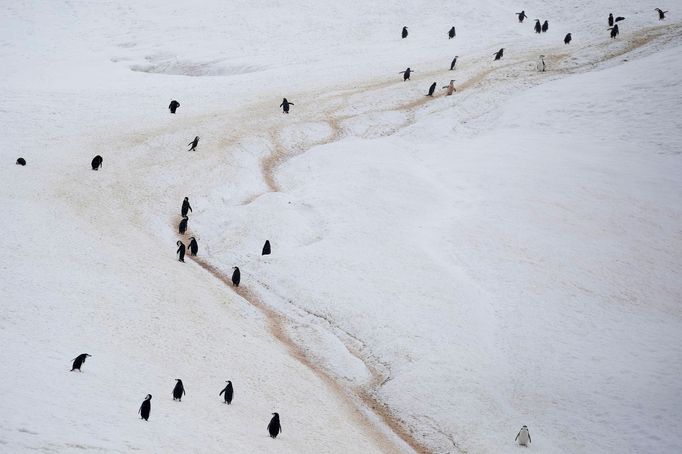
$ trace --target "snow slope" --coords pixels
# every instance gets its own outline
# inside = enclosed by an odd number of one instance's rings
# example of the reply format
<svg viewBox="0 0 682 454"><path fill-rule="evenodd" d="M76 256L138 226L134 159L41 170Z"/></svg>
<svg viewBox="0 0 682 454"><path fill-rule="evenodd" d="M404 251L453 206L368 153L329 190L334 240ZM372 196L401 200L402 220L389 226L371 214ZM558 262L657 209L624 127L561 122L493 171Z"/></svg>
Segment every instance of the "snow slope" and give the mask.
<svg viewBox="0 0 682 454"><path fill-rule="evenodd" d="M10 252L2 267L3 314L0 325L5 382L0 413L1 450L200 452L231 451L340 452L508 452L520 425L529 425L534 448L546 452L676 452L682 449L679 376L682 365L680 313L680 123L680 23L673 17L659 25L651 3L531 2L523 6L529 15L550 20L550 32L535 37L531 21L519 25L512 14L521 8L495 2L461 2L447 19L448 2L408 5L397 2L204 2L43 2L6 5L0 31L3 136L11 146L2 149L3 250ZM189 233L199 239L200 259L182 265L173 260L179 205L185 195L193 202ZM423 97L433 79L443 86L453 76L459 91L454 97ZM618 40L607 39L604 21L609 11L627 16ZM133 414L147 392L154 395L151 421L142 424ZM264 431L272 411L280 411L285 432L275 441ZM235 403L227 409L216 395L227 378L235 382ZM182 404L170 401L173 379L180 377L189 391ZM222 281L236 264L242 269L242 286L237 293ZM92 354L80 374L68 372L69 360L84 350ZM546 54L549 72L540 75L532 69L538 54ZM275 109L283 95L296 103L288 117ZM105 157L101 172L89 171L89 160L98 153ZM403 83L398 73L407 66L417 69L412 81ZM164 110L172 97L182 102L176 117ZM199 152L187 155L185 144L199 134ZM273 256L258 255L265 238L273 243ZM505 46L505 59L493 64L490 53ZM446 71L455 54L461 55L456 72ZM11 164L21 154L29 161L25 169ZM449 42L444 33L456 24L458 37ZM410 38L399 40L401 25L410 26ZM571 47L561 44L567 31L574 33Z"/></svg>

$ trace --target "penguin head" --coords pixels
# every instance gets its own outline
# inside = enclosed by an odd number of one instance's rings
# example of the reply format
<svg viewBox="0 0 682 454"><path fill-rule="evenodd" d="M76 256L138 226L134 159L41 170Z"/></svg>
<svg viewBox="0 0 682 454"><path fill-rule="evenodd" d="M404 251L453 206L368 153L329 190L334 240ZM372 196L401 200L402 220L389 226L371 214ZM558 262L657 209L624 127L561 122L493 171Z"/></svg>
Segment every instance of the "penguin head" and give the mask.
<svg viewBox="0 0 682 454"><path fill-rule="evenodd" d="M232 268L235 270L237 271L240 269L236 266Z"/></svg>
<svg viewBox="0 0 682 454"><path fill-rule="evenodd" d="M85 353L86 358L87 357L91 357L92 355Z"/></svg>
<svg viewBox="0 0 682 454"><path fill-rule="evenodd" d="M182 383L182 380L180 379L175 379L177 382Z"/></svg>
<svg viewBox="0 0 682 454"><path fill-rule="evenodd" d="M184 197L184 201L188 201L188 197Z"/></svg>
<svg viewBox="0 0 682 454"><path fill-rule="evenodd" d="M195 241L195 236L194 238L193 236L189 238L191 242L192 241Z"/></svg>
<svg viewBox="0 0 682 454"><path fill-rule="evenodd" d="M177 245L179 246L183 244L181 241L177 241L176 244Z"/></svg>
<svg viewBox="0 0 682 454"><path fill-rule="evenodd" d="M535 19L536 22L540 22L540 20L539 19Z"/></svg>
<svg viewBox="0 0 682 454"><path fill-rule="evenodd" d="M277 418L279 417L279 414L276 412L275 412L271 414Z"/></svg>
<svg viewBox="0 0 682 454"><path fill-rule="evenodd" d="M145 397L145 401L151 400L152 399L152 395L150 394L149 394Z"/></svg>
<svg viewBox="0 0 682 454"><path fill-rule="evenodd" d="M231 381L229 380L227 381L226 382L226 383L231 384Z"/></svg>

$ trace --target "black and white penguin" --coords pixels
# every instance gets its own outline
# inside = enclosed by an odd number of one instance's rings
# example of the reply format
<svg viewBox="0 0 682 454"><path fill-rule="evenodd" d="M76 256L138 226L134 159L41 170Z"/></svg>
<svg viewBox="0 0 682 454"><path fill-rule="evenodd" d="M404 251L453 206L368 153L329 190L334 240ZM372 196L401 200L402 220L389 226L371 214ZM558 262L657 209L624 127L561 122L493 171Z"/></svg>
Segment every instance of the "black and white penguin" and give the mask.
<svg viewBox="0 0 682 454"><path fill-rule="evenodd" d="M564 43L565 45L570 44L570 43L572 39L572 35L571 33L567 33L564 39Z"/></svg>
<svg viewBox="0 0 682 454"><path fill-rule="evenodd" d="M452 28L448 31L448 35L449 39L451 39L455 37L456 35L455 27L453 25Z"/></svg>
<svg viewBox="0 0 682 454"><path fill-rule="evenodd" d="M283 109L283 113L288 114L289 112L290 106L294 105L294 103L290 102L285 98L283 98L283 100L279 107L280 107Z"/></svg>
<svg viewBox="0 0 682 454"><path fill-rule="evenodd" d="M610 13L608 17L608 24L610 27L614 25L614 18L612 13Z"/></svg>
<svg viewBox="0 0 682 454"><path fill-rule="evenodd" d="M657 8L654 9L658 12L659 18L659 20L664 20L665 18L665 14L669 12L670 11L662 11L661 9Z"/></svg>
<svg viewBox="0 0 682 454"><path fill-rule="evenodd" d="M503 56L503 54L504 48L501 48L500 50L493 54L494 56L495 54L494 61L500 60Z"/></svg>
<svg viewBox="0 0 682 454"><path fill-rule="evenodd" d="M190 241L187 247L188 247L189 251L190 251L190 255L195 256L197 255L198 249L198 244L195 238L196 237L190 237Z"/></svg>
<svg viewBox="0 0 682 454"><path fill-rule="evenodd" d="M178 230L180 234L184 234L186 231L187 230L188 218L187 216L182 216L182 219L179 224L178 229Z"/></svg>
<svg viewBox="0 0 682 454"><path fill-rule="evenodd" d="M542 25L542 27L541 29L543 33L548 31L548 22L549 21L545 20Z"/></svg>
<svg viewBox="0 0 682 454"><path fill-rule="evenodd" d="M519 13L515 13L518 17L518 19L519 23L523 23L524 19L528 17L525 13L525 10L521 10L523 11Z"/></svg>
<svg viewBox="0 0 682 454"><path fill-rule="evenodd" d="M72 371L76 370L81 371L81 367L84 362L85 362L87 357L91 357L91 355L86 353L82 353L72 360L73 362L71 371Z"/></svg>
<svg viewBox="0 0 682 454"><path fill-rule="evenodd" d="M175 114L177 109L180 105L180 103L176 100L172 100L170 103L168 108L169 108L171 114Z"/></svg>
<svg viewBox="0 0 682 454"><path fill-rule="evenodd" d="M546 67L544 59L545 56L544 55L540 55L537 64L536 69L540 72L545 72L545 67Z"/></svg>
<svg viewBox="0 0 682 454"><path fill-rule="evenodd" d="M405 71L401 71L400 74L403 74L403 80L406 81L410 79L411 72L413 72L409 66Z"/></svg>
<svg viewBox="0 0 682 454"><path fill-rule="evenodd" d="M270 255L271 253L271 246L269 240L266 240L262 249L262 255Z"/></svg>
<svg viewBox="0 0 682 454"><path fill-rule="evenodd" d="M192 208L189 202L188 197L185 197L182 203L181 210L181 215L183 216L187 216L188 212L192 212Z"/></svg>
<svg viewBox="0 0 682 454"><path fill-rule="evenodd" d="M434 97L433 96L433 94L436 88L436 82L433 82L430 87L427 95L426 96Z"/></svg>
<svg viewBox="0 0 682 454"><path fill-rule="evenodd" d="M408 27L406 26L404 26L402 30L402 39L405 39L408 35Z"/></svg>
<svg viewBox="0 0 682 454"><path fill-rule="evenodd" d="M449 96L453 94L456 90L456 89L454 86L454 81L456 80L450 80L450 83L447 85L442 87L442 89L447 89L446 96Z"/></svg>
<svg viewBox="0 0 682 454"><path fill-rule="evenodd" d="M240 271L238 267L233 267L234 270L232 276L231 281L232 279L233 286L238 287L240 282Z"/></svg>
<svg viewBox="0 0 682 454"><path fill-rule="evenodd" d="M224 394L224 402L229 405L231 402L233 398L233 387L231 381L227 380L229 381L226 381L227 384L225 388L220 391L219 396Z"/></svg>
<svg viewBox="0 0 682 454"><path fill-rule="evenodd" d="M273 416L269 423L267 427L269 434L271 438L275 438L279 435L278 434L282 432L282 428L280 423L279 414L276 412L271 414L273 415Z"/></svg>
<svg viewBox="0 0 682 454"><path fill-rule="evenodd" d="M458 56L455 56L451 63L450 67L450 71L454 70L457 62Z"/></svg>
<svg viewBox="0 0 682 454"><path fill-rule="evenodd" d="M199 136L195 136L195 138L187 145L191 147L187 150L190 151L195 151L199 141Z"/></svg>
<svg viewBox="0 0 682 454"><path fill-rule="evenodd" d="M148 394L145 398L138 412L141 416L141 419L148 421L150 414L151 408L151 404L150 402L152 398L152 394Z"/></svg>
<svg viewBox="0 0 682 454"><path fill-rule="evenodd" d="M613 27L606 29L611 31L610 36L612 39L617 37L619 34L619 28L617 24L616 23Z"/></svg>
<svg viewBox="0 0 682 454"><path fill-rule="evenodd" d="M181 241L177 241L176 244L178 247L176 254L178 255L178 259L180 262L184 262L185 252L186 248L183 242Z"/></svg>
<svg viewBox="0 0 682 454"><path fill-rule="evenodd" d="M97 170L102 167L103 158L99 155L97 155L92 159L91 164L92 170Z"/></svg>
<svg viewBox="0 0 682 454"><path fill-rule="evenodd" d="M542 30L542 26L539 19L535 19L536 22L534 26L535 33L540 34Z"/></svg>
<svg viewBox="0 0 682 454"><path fill-rule="evenodd" d="M21 157L17 159L16 164L17 165L25 166L26 164L26 162L24 158Z"/></svg>
<svg viewBox="0 0 682 454"><path fill-rule="evenodd" d="M529 443L531 443L531 438L528 429L526 425L524 425L520 430L517 435L514 441L518 441L518 444L522 446L528 446Z"/></svg>
<svg viewBox="0 0 682 454"><path fill-rule="evenodd" d="M174 400L182 401L181 400L182 397L185 393L186 395L185 390L181 379L176 379L176 384L172 391L173 399Z"/></svg>

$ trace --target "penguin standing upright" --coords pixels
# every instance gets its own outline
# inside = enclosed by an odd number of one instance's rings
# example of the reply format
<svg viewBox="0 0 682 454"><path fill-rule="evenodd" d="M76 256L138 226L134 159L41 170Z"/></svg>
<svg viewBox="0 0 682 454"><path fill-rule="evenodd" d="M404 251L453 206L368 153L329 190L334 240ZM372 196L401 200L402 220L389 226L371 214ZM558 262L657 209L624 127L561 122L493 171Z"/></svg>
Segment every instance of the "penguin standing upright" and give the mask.
<svg viewBox="0 0 682 454"><path fill-rule="evenodd" d="M188 197L185 197L182 203L181 210L181 215L183 216L187 216L188 212L192 212L192 208L188 200Z"/></svg>
<svg viewBox="0 0 682 454"><path fill-rule="evenodd" d="M521 10L523 11L519 13L515 13L518 17L518 19L519 23L523 23L524 19L528 17L525 13L525 10Z"/></svg>
<svg viewBox="0 0 682 454"><path fill-rule="evenodd" d="M186 216L182 216L182 219L179 224L178 229L178 230L180 234L184 234L186 232L187 228L188 221L188 217L185 215Z"/></svg>
<svg viewBox="0 0 682 454"><path fill-rule="evenodd" d="M434 97L433 96L433 94L435 90L437 83L435 82L433 82L430 87L427 95L426 96Z"/></svg>
<svg viewBox="0 0 682 454"><path fill-rule="evenodd" d="M526 425L524 425L520 430L517 435L514 441L518 441L518 444L522 446L528 446L529 443L531 443L531 438L528 429Z"/></svg>
<svg viewBox="0 0 682 454"><path fill-rule="evenodd" d="M658 12L659 18L659 20L664 20L665 18L665 14L669 12L670 11L662 11L661 9L657 8L654 9Z"/></svg>
<svg viewBox="0 0 682 454"><path fill-rule="evenodd" d="M195 138L187 145L191 147L187 150L190 151L195 151L199 141L199 136L195 136Z"/></svg>
<svg viewBox="0 0 682 454"><path fill-rule="evenodd" d="M406 81L410 79L411 72L413 72L409 66L405 71L401 71L400 74L403 74L403 80Z"/></svg>
<svg viewBox="0 0 682 454"><path fill-rule="evenodd" d="M534 26L535 33L540 34L542 30L542 27L539 19L535 19L536 22Z"/></svg>
<svg viewBox="0 0 682 454"><path fill-rule="evenodd" d="M103 158L99 155L97 155L92 159L91 164L92 170L99 170L99 168L101 168L103 160Z"/></svg>
<svg viewBox="0 0 682 454"><path fill-rule="evenodd" d="M614 18L612 13L610 13L608 17L608 24L610 27L614 25Z"/></svg>
<svg viewBox="0 0 682 454"><path fill-rule="evenodd" d="M408 27L406 26L404 26L402 30L402 39L405 39L408 35Z"/></svg>
<svg viewBox="0 0 682 454"><path fill-rule="evenodd" d="M238 267L233 267L234 270L232 276L231 281L232 279L233 286L238 287L240 282L240 271Z"/></svg>
<svg viewBox="0 0 682 454"><path fill-rule="evenodd" d="M25 166L26 164L26 160L23 158L21 157L17 159L16 164L17 165Z"/></svg>
<svg viewBox="0 0 682 454"><path fill-rule="evenodd" d="M262 255L270 255L271 253L271 246L269 240L266 240L266 241L262 249Z"/></svg>
<svg viewBox="0 0 682 454"><path fill-rule="evenodd" d="M180 105L180 103L176 100L172 100L169 105L169 109L171 114L175 114L177 109Z"/></svg>
<svg viewBox="0 0 682 454"><path fill-rule="evenodd" d="M619 35L619 28L617 24L616 23L613 27L606 29L611 31L610 36L613 40L614 39Z"/></svg>
<svg viewBox="0 0 682 454"><path fill-rule="evenodd" d="M457 62L458 56L455 56L451 63L450 67L450 71L454 70Z"/></svg>
<svg viewBox="0 0 682 454"><path fill-rule="evenodd" d="M447 89L446 96L449 96L453 94L456 90L454 86L454 81L456 80L450 80L450 83L447 85L442 87L442 89Z"/></svg>
<svg viewBox="0 0 682 454"><path fill-rule="evenodd" d="M280 107L283 109L283 113L288 114L289 112L290 106L294 105L295 104L290 102L285 98L283 98L283 100L279 107Z"/></svg>
<svg viewBox="0 0 682 454"><path fill-rule="evenodd" d="M82 353L72 360L73 362L71 371L72 371L76 370L81 371L81 367L84 362L85 362L87 357L91 357L91 355L86 353Z"/></svg>
<svg viewBox="0 0 682 454"><path fill-rule="evenodd" d="M548 22L549 21L545 20L542 25L542 27L541 29L543 33L548 31Z"/></svg>
<svg viewBox="0 0 682 454"><path fill-rule="evenodd" d="M545 72L545 66L544 55L540 55L536 67L539 72Z"/></svg>
<svg viewBox="0 0 682 454"><path fill-rule="evenodd" d="M227 380L229 381L226 381L227 384L225 388L220 391L219 396L224 394L224 402L229 405L231 402L233 398L233 387L231 381Z"/></svg>
<svg viewBox="0 0 682 454"><path fill-rule="evenodd" d="M493 54L494 56L495 54L494 61L500 60L503 56L503 54L504 48L501 48L500 50Z"/></svg>
<svg viewBox="0 0 682 454"><path fill-rule="evenodd" d="M190 254L190 255L195 256L197 255L198 249L198 244L195 238L196 237L190 237L190 241L187 247L189 248Z"/></svg>
<svg viewBox="0 0 682 454"><path fill-rule="evenodd" d="M187 393L185 393L185 391L184 386L181 379L176 379L176 384L172 391L173 399L174 400L182 401L181 400L182 396Z"/></svg>
<svg viewBox="0 0 682 454"><path fill-rule="evenodd" d="M564 39L564 43L565 45L570 44L570 43L572 39L572 34L568 32Z"/></svg>
<svg viewBox="0 0 682 454"><path fill-rule="evenodd" d="M455 37L456 35L455 27L453 25L452 28L448 31L448 35L449 39L451 39Z"/></svg>
<svg viewBox="0 0 682 454"><path fill-rule="evenodd" d="M152 398L152 394L148 394L145 398L138 411L138 412L141 416L141 419L148 421L150 414L151 406L150 402Z"/></svg>
<svg viewBox="0 0 682 454"><path fill-rule="evenodd" d="M184 262L185 252L186 248L183 242L181 241L177 241L176 244L178 247L176 254L178 255L178 259L180 262Z"/></svg>
<svg viewBox="0 0 682 454"><path fill-rule="evenodd" d="M271 438L275 438L279 435L278 434L282 432L282 429L279 418L279 413L276 412L272 413L273 416L269 423L267 427L269 434Z"/></svg>

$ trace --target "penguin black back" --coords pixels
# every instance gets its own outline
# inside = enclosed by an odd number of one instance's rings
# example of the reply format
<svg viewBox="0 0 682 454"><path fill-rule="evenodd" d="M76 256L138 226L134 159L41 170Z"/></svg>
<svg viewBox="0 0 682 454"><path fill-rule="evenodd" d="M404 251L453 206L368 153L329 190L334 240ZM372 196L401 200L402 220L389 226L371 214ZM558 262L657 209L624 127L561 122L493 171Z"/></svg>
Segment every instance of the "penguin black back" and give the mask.
<svg viewBox="0 0 682 454"><path fill-rule="evenodd" d="M231 280L232 280L233 286L238 287L240 282L240 271L238 267L234 267L234 269Z"/></svg>
<svg viewBox="0 0 682 454"><path fill-rule="evenodd" d="M535 33L541 33L542 29L542 27L539 19L536 19L536 22L534 26Z"/></svg>
<svg viewBox="0 0 682 454"><path fill-rule="evenodd" d="M449 39L451 39L455 37L456 35L455 27L454 26L448 31L448 35Z"/></svg>
<svg viewBox="0 0 682 454"><path fill-rule="evenodd" d="M455 56L451 63L450 68L451 71L455 69L455 66L457 62L458 56Z"/></svg>
<svg viewBox="0 0 682 454"><path fill-rule="evenodd" d="M180 234L184 234L186 231L187 230L188 218L187 216L183 216L182 219L179 224L178 229L178 230Z"/></svg>
<svg viewBox="0 0 682 454"><path fill-rule="evenodd" d="M613 26L614 24L614 20L613 15L611 12L608 17L608 24L609 26Z"/></svg>
<svg viewBox="0 0 682 454"><path fill-rule="evenodd" d="M189 248L191 256L196 256L198 251L198 244L195 238L196 237L190 237L190 242L188 246L187 247Z"/></svg>
<svg viewBox="0 0 682 454"><path fill-rule="evenodd" d="M655 8L655 9L658 13L659 17L659 20L664 20L665 18L665 14L669 12L668 11L664 11L659 8Z"/></svg>
<svg viewBox="0 0 682 454"><path fill-rule="evenodd" d="M430 87L427 96L428 96L432 97L436 87L436 82L433 82Z"/></svg>
<svg viewBox="0 0 682 454"><path fill-rule="evenodd" d="M408 33L407 26L404 26L402 30L402 39L405 39L408 35Z"/></svg>
<svg viewBox="0 0 682 454"><path fill-rule="evenodd" d="M619 28L617 24L614 25L614 26L608 29L609 31L610 29L610 36L613 40L614 39L619 35Z"/></svg>
<svg viewBox="0 0 682 454"><path fill-rule="evenodd" d="M410 79L410 76L412 71L410 67L409 67L404 71L400 72L400 74L403 74L403 80L405 81Z"/></svg>
<svg viewBox="0 0 682 454"><path fill-rule="evenodd" d="M26 162L24 158L21 157L17 159L16 164L17 165L25 166L26 164Z"/></svg>
<svg viewBox="0 0 682 454"><path fill-rule="evenodd" d="M91 164L92 170L97 170L102 166L103 158L99 155L97 155L92 159Z"/></svg>
<svg viewBox="0 0 682 454"><path fill-rule="evenodd" d="M151 409L151 405L150 402L152 398L152 394L148 394L141 405L140 410L139 408L138 412L141 416L141 419L148 421L150 414Z"/></svg>
<svg viewBox="0 0 682 454"><path fill-rule="evenodd" d="M184 259L186 248L183 242L181 241L177 241L176 244L178 247L176 254L178 255L178 259L180 262L184 262Z"/></svg>
<svg viewBox="0 0 682 454"><path fill-rule="evenodd" d="M228 405L232 403L231 402L233 398L233 387L231 381L226 381L227 385L226 386L219 394L220 397L220 395L224 395L224 402L228 404Z"/></svg>
<svg viewBox="0 0 682 454"><path fill-rule="evenodd" d="M173 400L176 400L181 401L182 396L186 393L185 392L184 386L181 379L176 379L176 384L172 392L173 398Z"/></svg>
<svg viewBox="0 0 682 454"><path fill-rule="evenodd" d="M503 54L504 48L501 48L500 50L493 54L495 55L494 60L495 61L500 60L503 56Z"/></svg>
<svg viewBox="0 0 682 454"><path fill-rule="evenodd" d="M262 255L270 255L271 253L271 246L269 240L266 240L266 241L262 249Z"/></svg>
<svg viewBox="0 0 682 454"><path fill-rule="evenodd" d="M84 363L85 362L87 357L91 357L91 355L86 353L82 353L72 360L73 362L71 371L72 371L76 370L81 371L81 367Z"/></svg>
<svg viewBox="0 0 682 454"><path fill-rule="evenodd" d="M188 200L188 197L185 197L182 203L181 210L181 215L183 216L187 216L188 212L192 212L192 208Z"/></svg>
<svg viewBox="0 0 682 454"><path fill-rule="evenodd" d="M565 36L564 40L564 44L566 44L566 45L570 43L572 39L572 35L573 34L569 33Z"/></svg>
<svg viewBox="0 0 682 454"><path fill-rule="evenodd" d="M523 23L524 19L528 17L527 16L525 13L525 10L521 10L523 11L515 14L519 17L518 18L519 23Z"/></svg>
<svg viewBox="0 0 682 454"><path fill-rule="evenodd" d="M278 434L282 432L281 424L280 423L279 414L276 412L271 414L273 415L273 416L269 423L267 427L269 434L271 438L275 438L279 435Z"/></svg>
<svg viewBox="0 0 682 454"><path fill-rule="evenodd" d="M543 33L548 31L548 22L546 19L542 25L542 31Z"/></svg>

